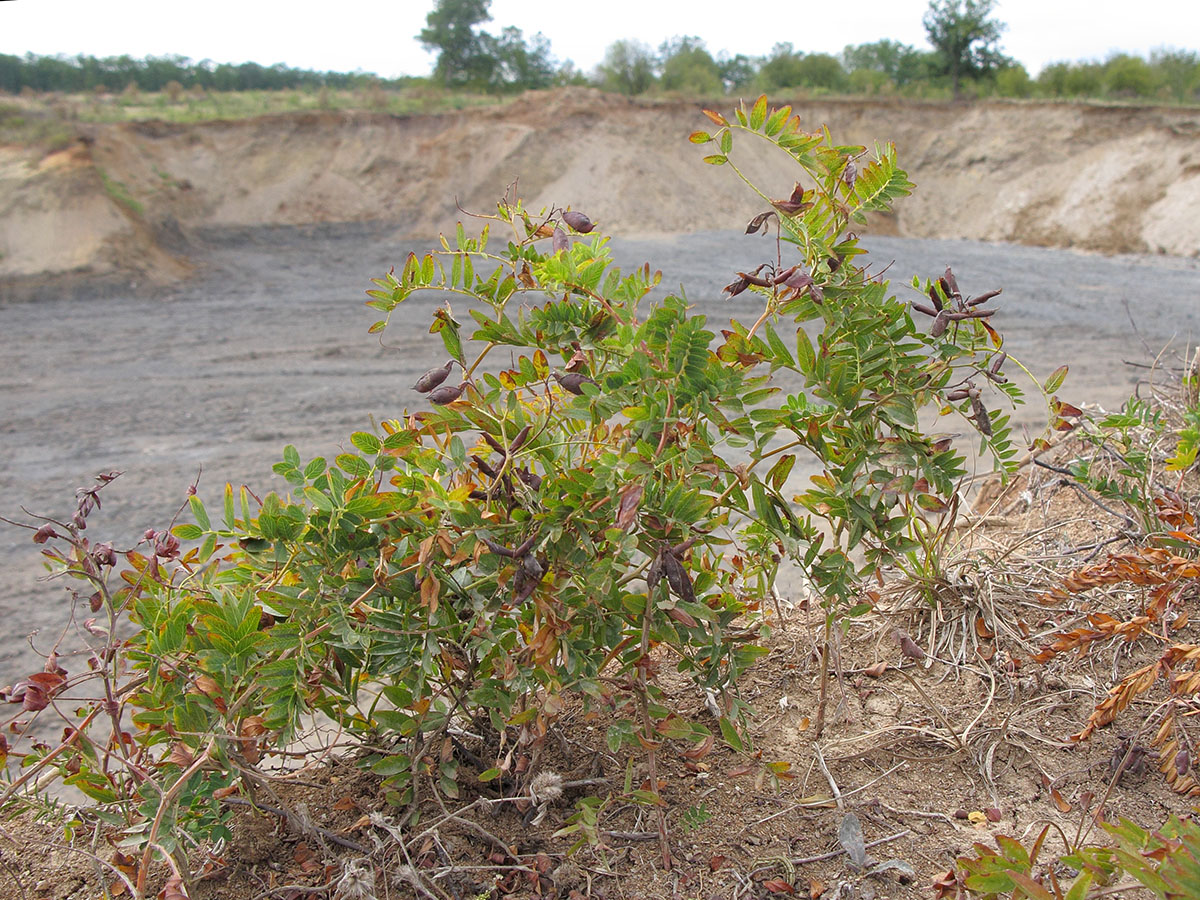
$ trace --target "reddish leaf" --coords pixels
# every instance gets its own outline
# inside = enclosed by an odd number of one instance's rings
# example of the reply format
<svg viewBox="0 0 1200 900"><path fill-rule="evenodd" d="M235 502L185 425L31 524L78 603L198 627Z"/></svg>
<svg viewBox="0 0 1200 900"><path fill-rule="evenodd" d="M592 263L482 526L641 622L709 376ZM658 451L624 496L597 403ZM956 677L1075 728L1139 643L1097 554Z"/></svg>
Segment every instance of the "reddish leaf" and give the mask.
<svg viewBox="0 0 1200 900"><path fill-rule="evenodd" d="M762 886L771 893L778 893L795 894L795 888L789 883L781 879L773 879L762 882Z"/></svg>
<svg viewBox="0 0 1200 900"><path fill-rule="evenodd" d="M1051 788L1051 796L1055 804L1061 813L1065 814L1071 812L1071 805L1062 795L1057 789Z"/></svg>
<svg viewBox="0 0 1200 900"><path fill-rule="evenodd" d="M888 663L885 661L881 661L864 669L863 674L873 678L879 678L885 673L888 667Z"/></svg>
<svg viewBox="0 0 1200 900"><path fill-rule="evenodd" d="M644 486L638 482L626 486L621 491L615 523L615 527L623 531L628 531L633 523L644 492Z"/></svg>
<svg viewBox="0 0 1200 900"><path fill-rule="evenodd" d="M710 735L690 749L682 752L680 755L689 760L700 760L710 752L714 744L714 737Z"/></svg>

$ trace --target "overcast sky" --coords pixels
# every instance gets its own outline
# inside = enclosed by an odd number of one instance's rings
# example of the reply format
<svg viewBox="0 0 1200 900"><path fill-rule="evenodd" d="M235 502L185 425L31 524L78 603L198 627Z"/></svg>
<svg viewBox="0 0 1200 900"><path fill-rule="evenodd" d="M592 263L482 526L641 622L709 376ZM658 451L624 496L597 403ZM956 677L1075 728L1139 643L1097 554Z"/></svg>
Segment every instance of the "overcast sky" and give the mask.
<svg viewBox="0 0 1200 900"><path fill-rule="evenodd" d="M434 0L337 0L331 3L266 0L6 0L0 3L0 53L125 55L138 56L174 54L223 62L283 63L293 67L340 71L366 70L385 76L428 74L435 60L415 39ZM823 0L738 0L731 2L640 0L493 0L487 31L515 25L529 35L541 30L550 40L555 57L588 72L600 61L607 46L617 39L636 39L655 47L672 36L696 35L715 53L765 55L776 42L789 41L800 51L839 53L844 46L888 38L919 47L927 46L921 21L928 0L859 0L835 5ZM1118 50L1143 55L1160 46L1200 51L1200 0L999 0L995 17L1008 25L1001 47L1034 74L1051 61L1101 59Z"/></svg>

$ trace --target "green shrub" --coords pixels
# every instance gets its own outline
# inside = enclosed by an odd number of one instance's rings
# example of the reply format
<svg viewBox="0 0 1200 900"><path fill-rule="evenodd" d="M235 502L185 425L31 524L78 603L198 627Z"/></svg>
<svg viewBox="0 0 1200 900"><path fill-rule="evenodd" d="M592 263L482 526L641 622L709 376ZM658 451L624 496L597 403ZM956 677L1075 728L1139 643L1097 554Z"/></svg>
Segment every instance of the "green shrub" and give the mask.
<svg viewBox="0 0 1200 900"><path fill-rule="evenodd" d="M748 263L725 291L754 299L756 320L716 327L678 294L647 300L660 278L648 265L621 273L587 215L557 208L533 214L517 199L505 198L476 235L462 226L435 251L377 279L368 304L383 315L369 331L383 332L398 307L424 291L443 297L431 324L449 359L417 384L416 409L351 436L347 453L306 461L290 446L274 469L292 484L291 497L226 489L222 510L189 499L193 518L121 555L82 534L98 488L82 494L75 521L43 524L34 534L56 566L83 582L86 601L115 635L124 616L140 629L125 645L114 640L95 673L105 687L80 732L101 713L126 734L135 765L90 739L26 755L27 773L49 765L105 806L147 865L155 848L177 849L182 835L220 837L226 827L220 792L255 789L257 760L292 741L315 713L333 722L363 747L362 765L385 778L388 799L415 814L431 790L451 799L475 782L519 776L569 703L608 711L610 751L646 755L650 786L629 798L658 808L656 754L668 743L701 757L717 739L742 750L748 708L738 695L737 678L765 651L755 641L782 562L798 565L822 596L826 632L870 608L859 600L859 581L892 564L936 580L940 548L954 520L965 456L950 438L921 428L923 410L959 416L1000 468L1015 455L1001 404L1021 397L1000 371L1005 358L985 304L996 292L964 297L953 275L911 283L922 301L911 306L864 266L855 228L911 189L891 147L843 147L762 99L690 138L710 151L704 161L742 177L734 142L763 141L792 161L808 187L767 193L747 232L772 232L775 241L747 240ZM709 692L716 704L716 733L672 706L658 679L668 666ZM788 478L801 453L820 469L805 489L789 499ZM786 395L770 379L782 369L804 388Z"/></svg>

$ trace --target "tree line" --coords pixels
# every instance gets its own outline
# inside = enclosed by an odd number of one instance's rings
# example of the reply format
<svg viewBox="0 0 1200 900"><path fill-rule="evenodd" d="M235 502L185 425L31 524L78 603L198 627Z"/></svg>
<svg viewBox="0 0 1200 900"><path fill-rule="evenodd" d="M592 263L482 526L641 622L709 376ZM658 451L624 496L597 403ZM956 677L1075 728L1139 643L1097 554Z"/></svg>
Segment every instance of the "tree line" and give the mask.
<svg viewBox="0 0 1200 900"><path fill-rule="evenodd" d="M174 83L186 88L200 87L207 90L224 91L275 90L319 88L352 89L378 83L398 87L421 79L380 79L370 73L323 72L291 67L281 64L266 66L251 62L239 64L219 63L208 60L196 62L186 57L174 55L136 59L126 55L101 58L83 55L73 57L0 54L0 90L15 94L25 88L45 92L121 91L133 86L142 91L159 92Z"/></svg>
<svg viewBox="0 0 1200 900"><path fill-rule="evenodd" d="M636 40L616 40L591 74L555 60L549 40L540 33L527 38L519 28L505 27L497 34L485 31L491 0L435 0L418 39L438 57L432 76L384 79L367 72L322 72L276 64L195 62L183 56L99 58L0 54L0 91L117 91L132 87L149 92L185 88L225 91L382 87L387 88L434 84L448 89L503 94L563 85L589 85L631 96L650 93L672 93L699 96L792 89L835 94L1132 99L1200 103L1200 54L1187 50L1155 50L1146 57L1117 53L1102 61L1056 62L1035 77L999 49L1004 25L992 16L996 0L931 0L923 20L930 50L887 39L845 47L840 54L805 51L788 42L777 43L765 56L713 54L698 36L674 37L655 48Z"/></svg>

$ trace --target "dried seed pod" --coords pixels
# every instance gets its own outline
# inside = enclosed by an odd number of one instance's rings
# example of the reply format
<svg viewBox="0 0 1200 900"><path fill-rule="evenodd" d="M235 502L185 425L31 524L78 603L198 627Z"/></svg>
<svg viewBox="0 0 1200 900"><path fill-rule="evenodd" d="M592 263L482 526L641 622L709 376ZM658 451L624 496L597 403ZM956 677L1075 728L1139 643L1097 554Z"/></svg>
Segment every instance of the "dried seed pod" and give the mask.
<svg viewBox="0 0 1200 900"><path fill-rule="evenodd" d="M469 383L465 381L456 386L441 385L429 391L427 395L430 401L437 405L446 405L459 399Z"/></svg>
<svg viewBox="0 0 1200 900"><path fill-rule="evenodd" d="M970 397L973 417L977 427L981 433L987 436L992 436L992 426L987 411L978 395Z"/></svg>
<svg viewBox="0 0 1200 900"><path fill-rule="evenodd" d="M593 379L579 372L570 372L565 374L552 373L556 381L562 386L564 390L576 395L583 395L582 385L585 383L597 384Z"/></svg>
<svg viewBox="0 0 1200 900"><path fill-rule="evenodd" d="M509 452L515 452L523 446L531 433L532 425L526 424L517 434L513 439L510 445Z"/></svg>
<svg viewBox="0 0 1200 900"><path fill-rule="evenodd" d="M856 163L851 158L847 163L841 175L841 179L848 187L852 188L856 180L858 171Z"/></svg>
<svg viewBox="0 0 1200 900"><path fill-rule="evenodd" d="M447 360L444 366L431 369L424 373L416 382L413 386L413 390L422 393L426 393L439 386L447 378L454 363L454 360Z"/></svg>
<svg viewBox="0 0 1200 900"><path fill-rule="evenodd" d="M936 285L931 285L928 292L929 296L934 307L937 312L942 312L943 306L942 297L938 290Z"/></svg>
<svg viewBox="0 0 1200 900"><path fill-rule="evenodd" d="M994 374L998 374L1007 357L1007 352L1001 352L993 361L990 367L989 371Z"/></svg>
<svg viewBox="0 0 1200 900"><path fill-rule="evenodd" d="M796 271L801 269L800 263L777 272L772 279L773 285L778 285L787 281Z"/></svg>
<svg viewBox="0 0 1200 900"><path fill-rule="evenodd" d="M945 332L950 320L950 313L943 309L936 314L936 316L930 330L930 336L935 338L939 337Z"/></svg>
<svg viewBox="0 0 1200 900"><path fill-rule="evenodd" d="M545 573L545 567L534 555L531 554L521 557L521 566L526 575L533 579L540 580Z"/></svg>
<svg viewBox="0 0 1200 900"><path fill-rule="evenodd" d="M567 210L562 213L562 218L564 222L577 232L584 234L590 233L595 226L591 219L584 213L574 210Z"/></svg>
<svg viewBox="0 0 1200 900"><path fill-rule="evenodd" d="M1002 289L993 289L968 300L966 305L974 307L982 304L1002 293Z"/></svg>
<svg viewBox="0 0 1200 900"><path fill-rule="evenodd" d="M515 473L522 482L535 491L540 490L542 483L542 477L527 469L516 469Z"/></svg>
<svg viewBox="0 0 1200 900"><path fill-rule="evenodd" d="M957 300L961 300L961 294L955 277L950 267L948 266L942 279L948 288L947 292L947 296Z"/></svg>
<svg viewBox="0 0 1200 900"><path fill-rule="evenodd" d="M661 553L653 558L647 572L646 579L649 590L653 591L661 580L663 575L662 561L663 557Z"/></svg>
<svg viewBox="0 0 1200 900"><path fill-rule="evenodd" d="M667 579L670 589L678 598L687 602L694 602L695 598L694 589L689 575L679 559L664 546L659 555L661 562L662 571Z"/></svg>
<svg viewBox="0 0 1200 900"><path fill-rule="evenodd" d="M740 277L723 288L723 292L728 294L731 298L745 291L749 285L749 280L745 277Z"/></svg>
<svg viewBox="0 0 1200 900"><path fill-rule="evenodd" d="M480 472L489 478L495 478L497 473L489 464L477 455L472 455L471 458Z"/></svg>
<svg viewBox="0 0 1200 900"><path fill-rule="evenodd" d="M565 231L559 227L555 227L552 238L553 251L557 253L568 250L570 246L570 241Z"/></svg>
<svg viewBox="0 0 1200 900"><path fill-rule="evenodd" d="M766 221L770 216L775 215L774 211L768 211L759 214L754 217L746 227L745 234L755 234L762 230L764 235L768 233L765 226Z"/></svg>
<svg viewBox="0 0 1200 900"><path fill-rule="evenodd" d="M1187 748L1182 748L1176 754L1174 760L1174 764L1176 772L1179 777L1185 776L1188 772L1190 768L1190 755Z"/></svg>
<svg viewBox="0 0 1200 900"><path fill-rule="evenodd" d="M952 402L960 401L966 399L970 396L969 390L965 388L960 388L946 394L946 400Z"/></svg>
<svg viewBox="0 0 1200 900"><path fill-rule="evenodd" d="M805 272L803 268L798 267L782 282L785 286L799 291L814 286L814 280L809 273Z"/></svg>

